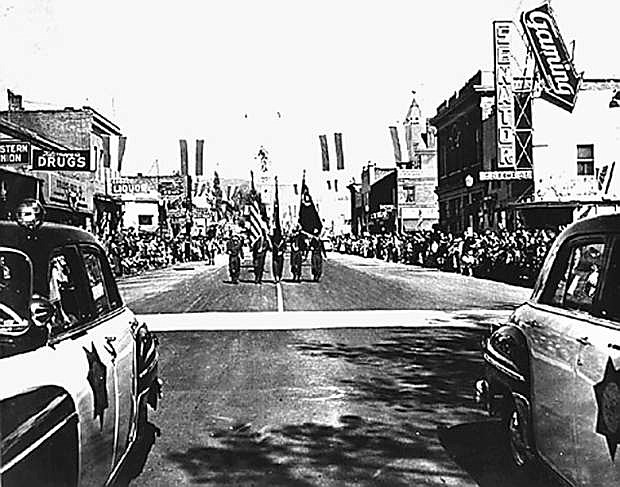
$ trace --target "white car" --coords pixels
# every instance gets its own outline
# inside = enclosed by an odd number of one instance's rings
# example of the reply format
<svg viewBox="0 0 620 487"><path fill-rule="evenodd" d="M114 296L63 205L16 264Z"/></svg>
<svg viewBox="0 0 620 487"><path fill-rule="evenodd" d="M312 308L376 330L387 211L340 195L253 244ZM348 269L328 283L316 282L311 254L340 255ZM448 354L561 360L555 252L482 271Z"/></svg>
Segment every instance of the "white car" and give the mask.
<svg viewBox="0 0 620 487"><path fill-rule="evenodd" d="M487 340L484 349L486 376L477 383L477 395L493 414L504 418L513 457L517 465L526 466L538 458L543 460L569 484L577 486L605 486L620 485L620 459L617 450L620 439L620 215L608 215L580 221L567 228L558 238L550 250L530 299L514 312L508 324L495 330Z"/></svg>
<svg viewBox="0 0 620 487"><path fill-rule="evenodd" d="M107 485L113 481L146 422L148 404L156 408L159 395L157 340L123 303L104 251L91 234L73 227L40 222L42 208L33 199L18 209L18 222L0 222L0 435L0 486L46 486Z"/></svg>

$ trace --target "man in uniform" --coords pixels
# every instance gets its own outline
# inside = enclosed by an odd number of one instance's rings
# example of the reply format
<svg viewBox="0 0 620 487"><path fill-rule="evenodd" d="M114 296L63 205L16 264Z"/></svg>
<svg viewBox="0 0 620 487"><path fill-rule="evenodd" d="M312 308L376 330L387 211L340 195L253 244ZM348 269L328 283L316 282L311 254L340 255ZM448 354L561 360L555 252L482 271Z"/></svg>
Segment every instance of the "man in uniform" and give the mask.
<svg viewBox="0 0 620 487"><path fill-rule="evenodd" d="M285 239L281 235L277 239L275 234L271 237L272 253L272 270L274 277L275 282L280 282L282 278L283 269L284 261L284 256L286 245Z"/></svg>
<svg viewBox="0 0 620 487"><path fill-rule="evenodd" d="M241 259L244 257L243 252L243 244L240 238L231 231L229 233L229 239L226 248L226 252L229 256L229 274L233 284L238 284L239 280L240 267Z"/></svg>
<svg viewBox="0 0 620 487"><path fill-rule="evenodd" d="M318 282L322 274L323 258L326 257L326 253L324 245L322 240L320 239L318 230L316 230L314 235L311 239L310 243L311 257L311 265L313 278L315 282Z"/></svg>
<svg viewBox="0 0 620 487"><path fill-rule="evenodd" d="M261 229L261 234L255 241L252 246L253 265L255 277L255 283L261 284L264 271L264 267L266 254L270 249L270 243L268 238L264 229Z"/></svg>
<svg viewBox="0 0 620 487"><path fill-rule="evenodd" d="M306 250L305 239L300 227L298 225L294 230L291 239L291 261L290 259L291 270L293 277L293 281L301 282L302 266L303 254Z"/></svg>

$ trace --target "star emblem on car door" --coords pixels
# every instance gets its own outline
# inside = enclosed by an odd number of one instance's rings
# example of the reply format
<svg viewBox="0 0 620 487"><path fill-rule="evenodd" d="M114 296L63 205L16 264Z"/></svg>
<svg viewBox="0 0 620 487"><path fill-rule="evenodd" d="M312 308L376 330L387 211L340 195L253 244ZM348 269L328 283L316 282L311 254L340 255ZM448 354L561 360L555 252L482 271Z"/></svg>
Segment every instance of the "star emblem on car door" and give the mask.
<svg viewBox="0 0 620 487"><path fill-rule="evenodd" d="M594 389L598 410L596 425L596 432L606 437L607 443L612 460L615 460L615 456L618 443L620 443L620 371L615 368L612 359L608 358L603 379L602 381L594 385Z"/></svg>
<svg viewBox="0 0 620 487"><path fill-rule="evenodd" d="M94 402L93 409L93 419L96 419L99 415L100 427L103 430L104 414L109 405L108 401L107 384L107 370L105 365L101 360L93 343L91 343L91 348L90 352L86 347L82 347L86 353L89 366L89 370L87 375L87 379L93 393Z"/></svg>

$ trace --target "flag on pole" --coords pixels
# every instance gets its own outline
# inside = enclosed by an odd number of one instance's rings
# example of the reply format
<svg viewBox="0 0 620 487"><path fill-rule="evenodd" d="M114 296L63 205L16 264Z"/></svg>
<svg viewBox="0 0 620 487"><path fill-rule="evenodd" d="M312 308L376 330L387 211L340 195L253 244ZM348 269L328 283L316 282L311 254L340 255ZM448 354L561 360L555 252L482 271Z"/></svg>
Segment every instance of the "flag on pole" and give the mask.
<svg viewBox="0 0 620 487"><path fill-rule="evenodd" d="M391 126L389 128L392 140L395 160L397 162L402 162L402 157L401 148L399 138L397 127Z"/></svg>
<svg viewBox="0 0 620 487"><path fill-rule="evenodd" d="M184 138L179 140L180 144L181 169L181 175L183 175L184 176L188 174L188 153L187 142Z"/></svg>
<svg viewBox="0 0 620 487"><path fill-rule="evenodd" d="M103 148L102 146L103 158L103 167L108 168L110 167L110 136L108 135L102 135L102 142Z"/></svg>
<svg viewBox="0 0 620 487"><path fill-rule="evenodd" d="M335 142L335 146L337 162L337 170L344 170L344 160L342 144L342 133L334 133Z"/></svg>
<svg viewBox="0 0 620 487"><path fill-rule="evenodd" d="M196 150L195 173L197 177L203 175L203 160L204 140L200 139L196 139Z"/></svg>
<svg viewBox="0 0 620 487"><path fill-rule="evenodd" d="M274 225L273 234L273 243L277 245L282 241L282 232L279 211L279 205L278 182L277 175L275 178L275 193L273 213L273 227Z"/></svg>
<svg viewBox="0 0 620 487"><path fill-rule="evenodd" d="M122 166L122 162L126 146L127 137L123 136L122 136L120 137L119 138L118 159L118 171L120 174Z"/></svg>
<svg viewBox="0 0 620 487"><path fill-rule="evenodd" d="M249 203L246 207L246 212L249 222L249 229L252 240L257 239L261 234L262 230L268 233L267 217L265 208L262 203L260 195L255 189L253 172L251 170L251 187L249 197Z"/></svg>
<svg viewBox="0 0 620 487"><path fill-rule="evenodd" d="M299 223L303 231L314 236L316 232L320 233L322 229L322 223L318 213L309 192L308 186L305 181L305 171L302 180L300 205L299 214Z"/></svg>
<svg viewBox="0 0 620 487"><path fill-rule="evenodd" d="M319 137L320 141L322 156L322 167L323 171L329 171L330 166L329 161L329 153L328 148L327 139L325 135L320 135Z"/></svg>

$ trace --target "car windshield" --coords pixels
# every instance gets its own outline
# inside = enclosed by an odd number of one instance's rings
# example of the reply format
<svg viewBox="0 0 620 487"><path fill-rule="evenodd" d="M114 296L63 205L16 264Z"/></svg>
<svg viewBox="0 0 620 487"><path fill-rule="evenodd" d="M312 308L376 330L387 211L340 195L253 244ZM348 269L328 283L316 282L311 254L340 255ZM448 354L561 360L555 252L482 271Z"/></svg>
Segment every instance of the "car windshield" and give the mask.
<svg viewBox="0 0 620 487"><path fill-rule="evenodd" d="M27 316L28 304L30 296L31 272L29 262L26 256L20 252L14 250L4 249L0 249L0 324L9 327Z"/></svg>

